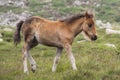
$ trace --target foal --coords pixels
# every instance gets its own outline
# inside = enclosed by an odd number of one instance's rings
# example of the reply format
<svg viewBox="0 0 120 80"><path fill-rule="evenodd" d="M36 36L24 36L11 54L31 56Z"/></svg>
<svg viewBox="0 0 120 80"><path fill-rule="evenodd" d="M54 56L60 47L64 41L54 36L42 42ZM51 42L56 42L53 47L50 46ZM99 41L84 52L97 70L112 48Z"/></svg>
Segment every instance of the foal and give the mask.
<svg viewBox="0 0 120 80"><path fill-rule="evenodd" d="M24 38L23 55L23 60L24 72L27 73L28 73L27 62L27 58L28 58L32 67L32 69L33 73L36 69L36 63L32 56L30 55L29 50L34 47L38 45L38 44L42 44L48 46L55 47L57 48L56 55L54 59L54 61L52 69L53 72L56 71L56 67L61 55L63 48L65 49L68 57L71 63L73 70L77 70L74 57L72 51L72 44L75 37L82 31L92 40L96 40L97 39L95 23L94 22L94 15L87 12L83 14L78 14L65 19L56 21L52 21L36 16L31 17L25 20L26 21L21 21L17 24L17 28L14 34L14 42L16 46L20 41L21 39L20 35L20 31L22 31L22 34Z"/></svg>

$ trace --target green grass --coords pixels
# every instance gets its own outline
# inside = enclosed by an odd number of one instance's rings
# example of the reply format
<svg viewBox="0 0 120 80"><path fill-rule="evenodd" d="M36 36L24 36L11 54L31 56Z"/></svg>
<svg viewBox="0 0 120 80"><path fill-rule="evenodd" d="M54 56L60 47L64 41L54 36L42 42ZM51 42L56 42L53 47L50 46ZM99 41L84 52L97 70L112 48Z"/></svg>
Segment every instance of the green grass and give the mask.
<svg viewBox="0 0 120 80"><path fill-rule="evenodd" d="M15 7L11 5L12 6L0 6L0 12L9 12L7 11L11 10L16 13L20 13L24 11L24 10L28 10L28 11L32 12L32 15L41 16L46 18L50 18L54 16L54 15L61 16L68 16L68 14L70 15L82 12L82 11L89 10L90 8L90 5L72 6L74 5L72 5L74 1L72 0L53 0L50 2L45 3L44 1L34 0L27 0L29 1L28 4L28 8L23 8ZM100 0L96 1L100 4L103 4L99 7L97 7L93 5L91 7L93 7L95 9L96 13L96 19L100 19L104 21L104 22L108 22L108 21L112 23L115 23L116 22L120 24L120 13L119 15L120 10L119 6L120 4L120 0ZM54 17L54 19L56 19L59 17Z"/></svg>
<svg viewBox="0 0 120 80"><path fill-rule="evenodd" d="M13 42L9 42L5 41L6 42L0 42L0 80L43 80L120 80L120 42L119 44L120 35L105 35L105 31L103 29L99 30L98 28L98 33L99 37L97 41L93 42L89 42L77 43L78 40L82 40L83 38L80 34L75 40L73 44L73 52L76 60L76 64L78 69L77 71L73 71L71 67L70 63L64 50L63 53L61 56L61 58L57 68L57 70L54 74L51 70L56 50L55 48L48 47L40 45L36 47L31 50L31 53L37 63L37 69L35 73L32 73L30 70L30 65L28 62L29 67L28 67L30 72L29 75L23 73L22 56L21 50L22 48L23 42L19 45L16 48L13 44ZM105 46L104 44L109 42L116 45L117 47L116 49ZM104 33L104 37L103 35Z"/></svg>
<svg viewBox="0 0 120 80"><path fill-rule="evenodd" d="M103 6L101 6L94 9L98 12L98 13L96 17L99 19L100 19L107 22L107 21L112 22L118 22L119 24L120 19L119 15L120 16L119 12L120 10L118 7L119 4L120 6L120 0L109 0L111 1L107 0L101 0L100 4L101 2Z"/></svg>
<svg viewBox="0 0 120 80"><path fill-rule="evenodd" d="M24 10L18 7L10 6L0 6L0 12L4 12L5 13L9 11L10 10L11 10L16 13L21 13L23 10L24 12Z"/></svg>
<svg viewBox="0 0 120 80"><path fill-rule="evenodd" d="M3 38L3 40L9 42L13 41L13 36L14 30L13 32L9 32L8 30L8 32L1 29L0 32L2 34ZM12 28L11 27L11 29L12 29Z"/></svg>

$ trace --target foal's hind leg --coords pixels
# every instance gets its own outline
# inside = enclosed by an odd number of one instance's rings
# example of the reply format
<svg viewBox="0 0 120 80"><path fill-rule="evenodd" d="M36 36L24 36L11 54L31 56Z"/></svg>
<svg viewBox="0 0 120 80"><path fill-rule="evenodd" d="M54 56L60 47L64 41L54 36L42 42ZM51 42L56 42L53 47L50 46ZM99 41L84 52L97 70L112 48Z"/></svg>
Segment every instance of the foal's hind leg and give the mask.
<svg viewBox="0 0 120 80"><path fill-rule="evenodd" d="M55 56L53 65L52 70L52 72L55 72L56 70L57 65L59 61L61 53L63 49L64 48L57 48L56 56Z"/></svg>
<svg viewBox="0 0 120 80"><path fill-rule="evenodd" d="M36 68L36 63L34 59L33 58L29 52L28 54L28 58L30 62L32 69L31 68L32 72L35 72ZM35 38L31 41L30 45L30 49L38 45L38 43L36 39Z"/></svg>
<svg viewBox="0 0 120 80"><path fill-rule="evenodd" d="M30 42L29 40L29 42L27 41L26 40L23 48L23 63L24 69L24 73L28 73L27 61L27 57L28 58L32 67L32 71L35 72L36 68L36 62L35 61L29 52L30 49L38 45L38 43L35 38L32 40L31 41L29 37ZM32 39L32 38L31 37L31 39Z"/></svg>

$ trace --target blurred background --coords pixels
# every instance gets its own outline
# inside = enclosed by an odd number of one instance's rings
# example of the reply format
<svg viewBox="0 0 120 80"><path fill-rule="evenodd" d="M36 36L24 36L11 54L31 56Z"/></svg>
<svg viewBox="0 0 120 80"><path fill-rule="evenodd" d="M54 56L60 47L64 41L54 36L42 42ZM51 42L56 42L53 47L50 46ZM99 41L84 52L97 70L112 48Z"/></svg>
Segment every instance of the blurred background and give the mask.
<svg viewBox="0 0 120 80"><path fill-rule="evenodd" d="M16 25L12 23L20 19L25 19L23 18L28 17L32 15L36 15L41 16L46 18L55 20L60 18L60 19L68 16L82 12L87 10L92 9L95 11L97 21L98 20L102 20L104 22L116 23L120 23L120 6L120 1L118 0L86 0L0 0L0 25L7 25L14 26Z"/></svg>

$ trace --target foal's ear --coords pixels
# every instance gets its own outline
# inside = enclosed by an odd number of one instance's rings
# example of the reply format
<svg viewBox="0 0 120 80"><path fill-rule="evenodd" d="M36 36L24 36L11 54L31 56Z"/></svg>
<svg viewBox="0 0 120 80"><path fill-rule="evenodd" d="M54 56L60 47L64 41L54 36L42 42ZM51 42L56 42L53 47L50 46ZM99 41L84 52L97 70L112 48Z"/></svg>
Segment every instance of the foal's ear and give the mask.
<svg viewBox="0 0 120 80"><path fill-rule="evenodd" d="M93 18L93 13L89 11L86 11L85 13L85 17L88 18Z"/></svg>

